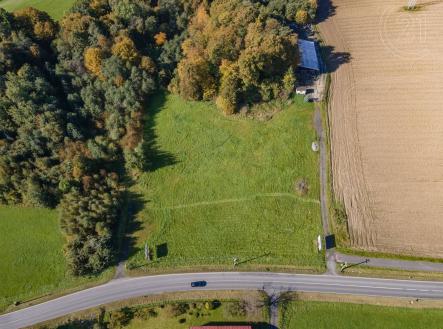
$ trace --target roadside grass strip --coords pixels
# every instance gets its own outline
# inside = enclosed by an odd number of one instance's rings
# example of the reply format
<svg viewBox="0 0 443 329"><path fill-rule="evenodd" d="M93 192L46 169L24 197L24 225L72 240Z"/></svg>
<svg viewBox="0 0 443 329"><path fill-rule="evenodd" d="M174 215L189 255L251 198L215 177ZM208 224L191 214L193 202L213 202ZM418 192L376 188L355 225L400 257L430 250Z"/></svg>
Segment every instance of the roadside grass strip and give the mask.
<svg viewBox="0 0 443 329"><path fill-rule="evenodd" d="M283 307L281 321L281 327L289 329L306 329L315 327L317 329L349 329L353 328L366 329L413 329L420 328L435 329L440 328L443 320L443 312L439 309L429 309L367 305L346 303L294 301L287 304Z"/></svg>

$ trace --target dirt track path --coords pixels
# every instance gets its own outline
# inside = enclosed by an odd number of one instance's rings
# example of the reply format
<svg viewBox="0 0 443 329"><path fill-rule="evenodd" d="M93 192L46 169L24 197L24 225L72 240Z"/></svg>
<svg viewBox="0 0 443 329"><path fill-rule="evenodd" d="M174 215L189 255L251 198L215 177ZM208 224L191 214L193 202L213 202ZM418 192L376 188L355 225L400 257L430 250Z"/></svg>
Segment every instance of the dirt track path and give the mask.
<svg viewBox="0 0 443 329"><path fill-rule="evenodd" d="M351 240L354 246L372 250L428 256L443 257L443 219L443 140L443 73L443 1L428 2L422 10L412 13L401 11L407 0L333 0L334 13L320 24L320 31L327 44L334 47L329 65L333 69L330 105L331 145L334 192L346 207ZM329 0L322 0L323 6Z"/></svg>
<svg viewBox="0 0 443 329"><path fill-rule="evenodd" d="M321 212L323 231L325 236L330 235L329 222L329 210L327 202L327 190L328 186L327 173L327 155L326 134L323 126L322 119L321 109L318 103L315 107L314 120L314 124L320 144L320 160L319 164L320 184L320 194ZM326 257L327 273L333 275L337 275L336 268L335 249L326 249Z"/></svg>

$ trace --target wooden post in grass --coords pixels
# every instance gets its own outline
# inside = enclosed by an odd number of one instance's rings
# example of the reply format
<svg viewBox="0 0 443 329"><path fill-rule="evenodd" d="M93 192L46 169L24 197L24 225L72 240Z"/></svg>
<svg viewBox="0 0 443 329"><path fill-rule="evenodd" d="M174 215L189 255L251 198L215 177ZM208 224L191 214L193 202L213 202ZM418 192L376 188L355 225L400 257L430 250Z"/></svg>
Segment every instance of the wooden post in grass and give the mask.
<svg viewBox="0 0 443 329"><path fill-rule="evenodd" d="M149 246L148 248L148 244L146 241L145 246L145 258L148 262L151 261L150 257Z"/></svg>

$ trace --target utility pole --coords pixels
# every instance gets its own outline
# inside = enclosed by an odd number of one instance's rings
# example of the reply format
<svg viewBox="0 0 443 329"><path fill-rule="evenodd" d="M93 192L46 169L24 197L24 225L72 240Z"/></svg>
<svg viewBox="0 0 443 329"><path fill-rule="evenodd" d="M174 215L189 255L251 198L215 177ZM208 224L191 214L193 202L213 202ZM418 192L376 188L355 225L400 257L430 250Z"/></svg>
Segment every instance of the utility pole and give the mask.
<svg viewBox="0 0 443 329"><path fill-rule="evenodd" d="M415 8L417 1L418 0L408 0L408 9L410 10Z"/></svg>
<svg viewBox="0 0 443 329"><path fill-rule="evenodd" d="M344 272L345 269L355 266L358 266L359 265L368 263L370 260L371 259L366 259L358 263L350 264L349 265L346 261L345 263L341 265L341 272Z"/></svg>

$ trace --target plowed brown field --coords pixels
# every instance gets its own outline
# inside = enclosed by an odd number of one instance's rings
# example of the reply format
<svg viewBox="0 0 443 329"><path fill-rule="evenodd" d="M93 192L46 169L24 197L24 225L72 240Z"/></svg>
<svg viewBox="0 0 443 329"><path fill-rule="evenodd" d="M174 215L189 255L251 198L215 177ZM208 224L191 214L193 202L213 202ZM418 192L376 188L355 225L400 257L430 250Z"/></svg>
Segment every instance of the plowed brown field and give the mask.
<svg viewBox="0 0 443 329"><path fill-rule="evenodd" d="M353 246L373 250L423 256L443 257L443 1L419 2L423 7L417 12L407 12L401 9L408 1L356 0L332 0L335 12L320 24L320 30L327 45L333 46L335 53L350 53L350 62L340 64L332 75L330 107L333 183L334 193L344 204L347 211L351 242ZM336 62L340 61L341 56L334 56Z"/></svg>

